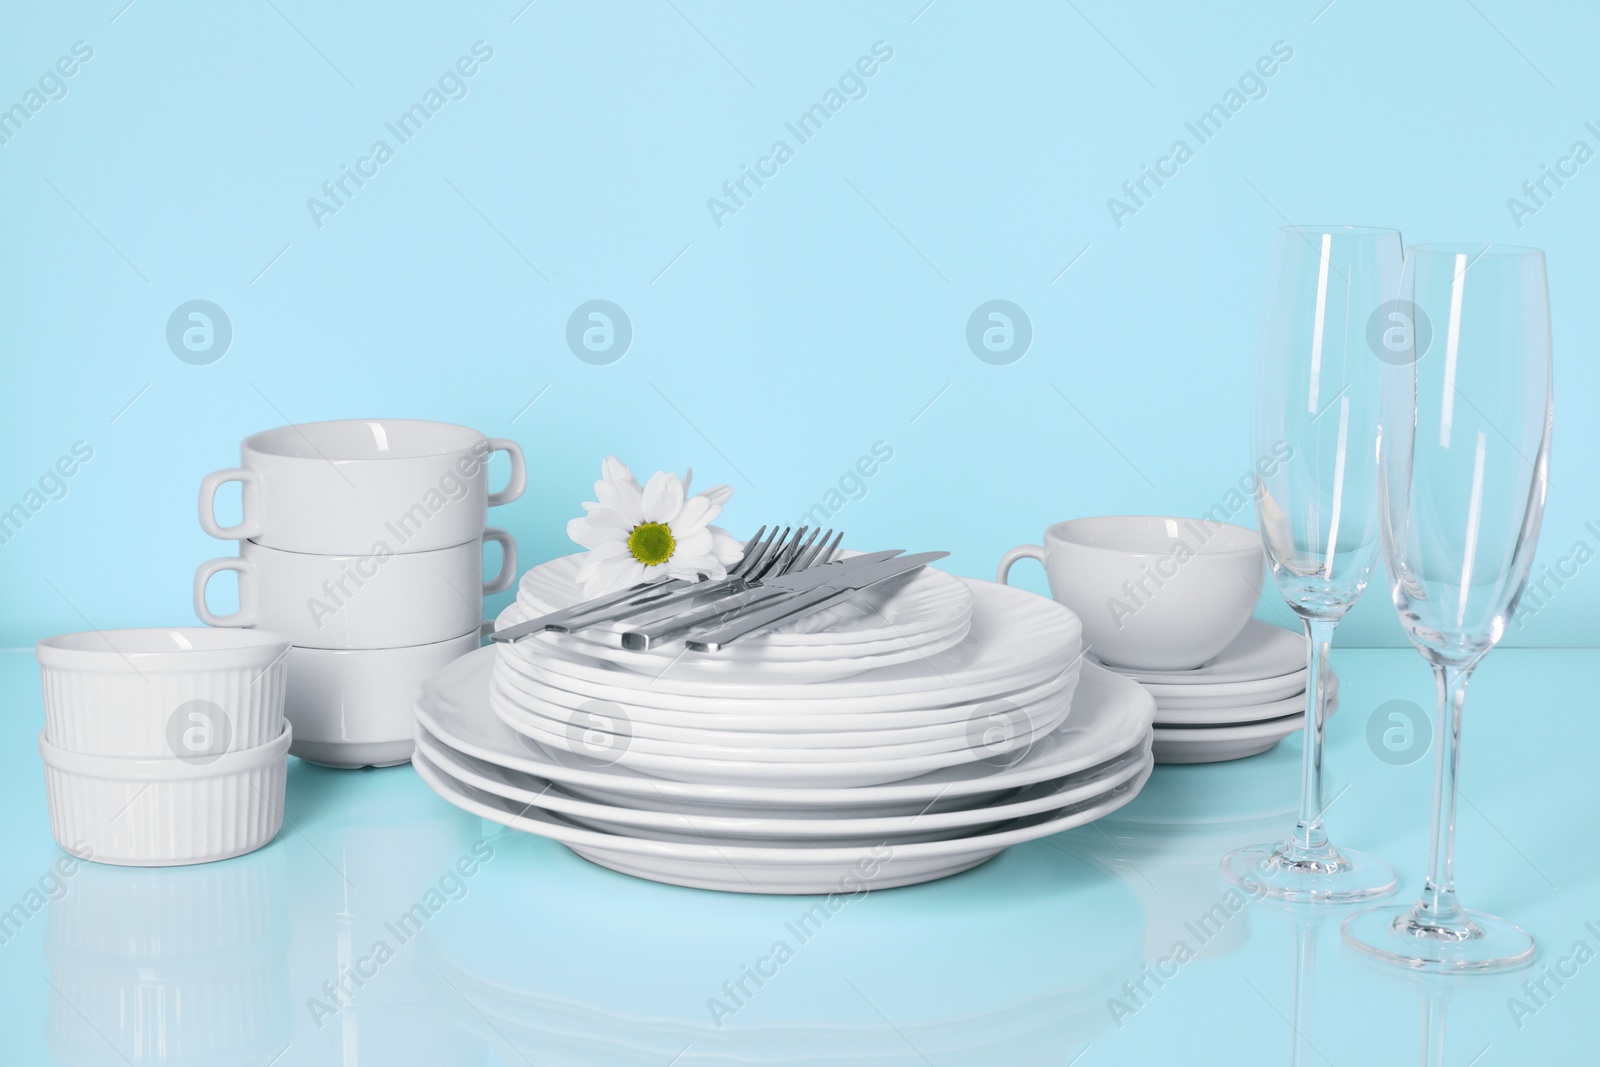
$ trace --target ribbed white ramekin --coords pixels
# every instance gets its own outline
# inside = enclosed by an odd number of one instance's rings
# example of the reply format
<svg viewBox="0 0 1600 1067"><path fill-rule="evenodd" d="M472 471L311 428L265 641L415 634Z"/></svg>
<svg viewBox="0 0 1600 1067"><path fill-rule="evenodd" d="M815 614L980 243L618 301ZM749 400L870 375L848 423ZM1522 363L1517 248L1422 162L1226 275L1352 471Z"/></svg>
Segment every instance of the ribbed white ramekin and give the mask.
<svg viewBox="0 0 1600 1067"><path fill-rule="evenodd" d="M139 758L168 757L251 749L271 743L281 733L286 684L288 640L266 631L178 627L116 630L61 635L40 640L35 649L41 668L48 740L61 749L93 755Z"/></svg>
<svg viewBox="0 0 1600 1067"><path fill-rule="evenodd" d="M44 762L52 833L64 849L99 862L139 866L163 866L210 862L250 852L270 842L281 827L291 729L286 722L279 737L267 745L194 759L129 759L76 753L57 747L41 731L39 743Z"/></svg>

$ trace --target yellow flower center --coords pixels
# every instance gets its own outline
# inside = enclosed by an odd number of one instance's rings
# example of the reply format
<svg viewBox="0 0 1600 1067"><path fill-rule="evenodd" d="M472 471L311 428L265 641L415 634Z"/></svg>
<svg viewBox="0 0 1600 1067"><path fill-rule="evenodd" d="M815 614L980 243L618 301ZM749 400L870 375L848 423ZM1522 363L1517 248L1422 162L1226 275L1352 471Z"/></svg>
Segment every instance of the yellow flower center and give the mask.
<svg viewBox="0 0 1600 1067"><path fill-rule="evenodd" d="M628 547L634 559L647 566L658 565L670 559L675 549L675 540L670 529L666 524L647 522L634 527L628 538Z"/></svg>

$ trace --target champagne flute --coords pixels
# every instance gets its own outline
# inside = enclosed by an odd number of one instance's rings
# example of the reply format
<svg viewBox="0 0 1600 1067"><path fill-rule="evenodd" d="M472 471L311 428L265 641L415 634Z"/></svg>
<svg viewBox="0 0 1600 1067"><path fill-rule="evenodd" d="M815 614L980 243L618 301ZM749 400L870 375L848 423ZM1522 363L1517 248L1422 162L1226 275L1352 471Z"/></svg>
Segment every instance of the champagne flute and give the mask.
<svg viewBox="0 0 1600 1067"><path fill-rule="evenodd" d="M1393 599L1403 628L1436 675L1439 702L1434 807L1428 878L1416 905L1371 909L1350 917L1342 927L1345 940L1368 955L1430 973L1507 970L1531 961L1535 945L1527 933L1510 921L1462 909L1455 896L1453 859L1460 735L1465 692L1473 669L1503 635L1527 583L1543 512L1551 428L1551 343L1545 261L1539 250L1493 245L1424 245L1408 249L1400 305L1417 332L1416 359L1395 361L1387 368L1380 439L1380 525Z"/></svg>
<svg viewBox="0 0 1600 1067"><path fill-rule="evenodd" d="M1222 874L1228 882L1281 900L1340 903L1371 899L1392 892L1397 882L1393 869L1381 859L1333 847L1323 826L1323 755L1329 651L1337 623L1366 588L1377 552L1376 450L1383 367L1368 341L1369 326L1398 292L1403 258L1399 232L1370 226L1282 227L1278 232L1262 327L1253 438L1256 456L1285 458L1256 464L1256 513L1271 572L1280 593L1303 621L1310 643L1300 814L1291 838L1236 850L1222 860Z"/></svg>

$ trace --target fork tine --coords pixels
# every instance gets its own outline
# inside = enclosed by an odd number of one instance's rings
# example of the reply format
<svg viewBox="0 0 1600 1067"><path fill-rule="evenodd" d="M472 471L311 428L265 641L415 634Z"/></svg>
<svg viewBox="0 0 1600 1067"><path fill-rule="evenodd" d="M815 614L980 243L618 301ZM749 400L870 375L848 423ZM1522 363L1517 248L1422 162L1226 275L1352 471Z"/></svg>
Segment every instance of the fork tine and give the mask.
<svg viewBox="0 0 1600 1067"><path fill-rule="evenodd" d="M773 533L763 544L763 555L752 567L740 576L748 580L757 580L768 572L782 550L783 543L788 538L791 528L785 527L780 533L775 527Z"/></svg>
<svg viewBox="0 0 1600 1067"><path fill-rule="evenodd" d="M843 531L839 531L831 543L822 547L817 556L809 565L815 565L819 563L827 563L833 560L839 549L844 535Z"/></svg>
<svg viewBox="0 0 1600 1067"><path fill-rule="evenodd" d="M792 572L810 568L816 564L818 555L826 544L833 531L829 530L820 530L812 536L791 568Z"/></svg>
<svg viewBox="0 0 1600 1067"><path fill-rule="evenodd" d="M802 526L795 529L792 535L779 545L778 550L763 572L762 577L772 577L786 573L789 569L797 546L809 528Z"/></svg>
<svg viewBox="0 0 1600 1067"><path fill-rule="evenodd" d="M734 567L730 569L730 574L736 575L741 574L746 566L752 559L752 552L767 528L764 524L743 546L741 550L741 557Z"/></svg>
<svg viewBox="0 0 1600 1067"><path fill-rule="evenodd" d="M781 573L785 574L804 569L808 564L812 547L822 532L819 528L812 528L809 537L802 542L797 540L792 551L782 567Z"/></svg>

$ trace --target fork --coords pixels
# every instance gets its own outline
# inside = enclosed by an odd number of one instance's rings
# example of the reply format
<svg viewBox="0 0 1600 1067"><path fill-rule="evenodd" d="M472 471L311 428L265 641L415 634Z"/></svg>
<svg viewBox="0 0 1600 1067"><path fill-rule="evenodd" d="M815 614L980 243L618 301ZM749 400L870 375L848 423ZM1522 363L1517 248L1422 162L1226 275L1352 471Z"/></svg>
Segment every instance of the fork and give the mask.
<svg viewBox="0 0 1600 1067"><path fill-rule="evenodd" d="M545 629L565 633L683 601L695 600L714 594L736 592L765 577L773 577L830 561L842 542L843 534L809 528L783 528L762 526L743 546L741 557L729 570L727 578L716 581L676 579L633 586L617 593L597 597L490 634L493 641L512 642Z"/></svg>

